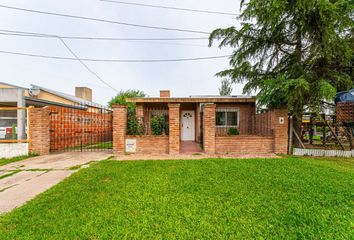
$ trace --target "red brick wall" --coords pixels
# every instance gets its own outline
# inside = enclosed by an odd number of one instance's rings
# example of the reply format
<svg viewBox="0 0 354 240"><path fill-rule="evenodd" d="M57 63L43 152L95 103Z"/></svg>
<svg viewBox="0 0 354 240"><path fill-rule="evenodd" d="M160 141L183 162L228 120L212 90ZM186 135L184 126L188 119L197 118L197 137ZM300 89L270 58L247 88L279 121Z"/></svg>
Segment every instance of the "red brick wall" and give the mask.
<svg viewBox="0 0 354 240"><path fill-rule="evenodd" d="M266 111L255 115L255 125L254 129L253 134L262 135L272 135L273 133L273 128L272 117L273 111Z"/></svg>
<svg viewBox="0 0 354 240"><path fill-rule="evenodd" d="M240 130L240 135L234 137L230 136L222 137L216 137L216 152L220 153L224 153L228 152L233 153L267 153L286 154L288 150L288 112L287 108L281 108L279 109L272 109L263 113L255 115L254 128L249 134L253 135L245 135ZM284 118L284 123L279 122L280 118ZM240 120L240 127L241 125L241 118Z"/></svg>
<svg viewBox="0 0 354 240"><path fill-rule="evenodd" d="M168 105L169 109L169 153L172 154L179 154L180 148L180 104L170 104Z"/></svg>
<svg viewBox="0 0 354 240"><path fill-rule="evenodd" d="M136 153L145 154L167 154L169 150L169 137L167 136L154 136L150 135L136 136L131 136L127 135L125 139L136 139Z"/></svg>
<svg viewBox="0 0 354 240"><path fill-rule="evenodd" d="M241 135L242 134L252 134L252 132L254 125L254 119L256 110L255 109L255 104L253 103L235 103L233 104L216 104L216 108L238 108L239 110L239 125L238 129ZM220 127L216 127L216 135L219 136L226 136L227 134L227 128Z"/></svg>
<svg viewBox="0 0 354 240"><path fill-rule="evenodd" d="M211 154L215 153L215 115L216 105L214 104L205 104L204 106L203 121L203 139L204 151L209 154Z"/></svg>
<svg viewBox="0 0 354 240"><path fill-rule="evenodd" d="M286 108L282 108L278 109L272 109L273 114L272 115L272 120L274 135L274 152L277 154L287 154L288 150L288 109ZM279 122L280 117L284 119L284 123L283 124L279 123Z"/></svg>
<svg viewBox="0 0 354 240"><path fill-rule="evenodd" d="M113 105L113 152L116 154L123 154L125 151L125 140L127 121L127 110L126 106L122 105Z"/></svg>
<svg viewBox="0 0 354 240"><path fill-rule="evenodd" d="M142 118L144 117L144 107L142 103L137 103L136 106L136 113L137 117Z"/></svg>
<svg viewBox="0 0 354 240"><path fill-rule="evenodd" d="M272 153L274 152L273 148L274 144L273 136L265 136L243 135L238 136L222 137L216 137L216 153L223 154L229 153L238 154L259 154Z"/></svg>
<svg viewBox="0 0 354 240"><path fill-rule="evenodd" d="M43 155L49 154L50 148L50 110L47 108L30 108L29 113L29 129L30 135L29 152L38 154Z"/></svg>

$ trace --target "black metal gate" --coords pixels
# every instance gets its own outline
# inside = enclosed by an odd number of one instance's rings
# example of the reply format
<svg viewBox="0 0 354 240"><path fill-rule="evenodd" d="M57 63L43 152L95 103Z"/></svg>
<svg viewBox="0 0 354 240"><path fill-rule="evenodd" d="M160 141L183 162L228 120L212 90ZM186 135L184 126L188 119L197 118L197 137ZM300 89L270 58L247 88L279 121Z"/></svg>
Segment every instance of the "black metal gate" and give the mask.
<svg viewBox="0 0 354 240"><path fill-rule="evenodd" d="M49 106L50 112L50 152L59 152L76 151L80 152L99 151L104 151L112 149L112 137L113 133L112 124L113 120L112 111L107 108L83 105L74 105L66 107L58 106Z"/></svg>

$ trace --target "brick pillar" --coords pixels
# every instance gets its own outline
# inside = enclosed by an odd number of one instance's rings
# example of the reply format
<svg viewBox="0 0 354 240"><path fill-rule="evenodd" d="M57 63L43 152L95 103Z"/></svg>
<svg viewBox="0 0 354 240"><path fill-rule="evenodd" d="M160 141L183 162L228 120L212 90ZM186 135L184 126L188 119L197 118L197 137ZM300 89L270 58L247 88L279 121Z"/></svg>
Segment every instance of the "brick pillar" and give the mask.
<svg viewBox="0 0 354 240"><path fill-rule="evenodd" d="M271 119L273 127L274 135L274 152L277 154L287 154L288 150L288 109L286 108L275 108L277 109L272 109L272 119Z"/></svg>
<svg viewBox="0 0 354 240"><path fill-rule="evenodd" d="M126 106L122 105L113 105L113 150L114 154L123 154L125 151L125 140L127 124L127 110Z"/></svg>
<svg viewBox="0 0 354 240"><path fill-rule="evenodd" d="M137 103L136 106L136 114L138 118L143 118L144 116L144 111L143 104L139 103Z"/></svg>
<svg viewBox="0 0 354 240"><path fill-rule="evenodd" d="M30 140L29 145L29 152L34 154L45 155L49 154L50 150L50 110L47 108L29 108L29 136Z"/></svg>
<svg viewBox="0 0 354 240"><path fill-rule="evenodd" d="M179 154L180 150L180 104L168 104L169 110L169 154Z"/></svg>
<svg viewBox="0 0 354 240"><path fill-rule="evenodd" d="M203 134L204 138L203 141L204 149L205 153L212 154L216 153L215 152L215 128L216 124L215 120L216 106L215 104L205 104L204 106L203 121Z"/></svg>

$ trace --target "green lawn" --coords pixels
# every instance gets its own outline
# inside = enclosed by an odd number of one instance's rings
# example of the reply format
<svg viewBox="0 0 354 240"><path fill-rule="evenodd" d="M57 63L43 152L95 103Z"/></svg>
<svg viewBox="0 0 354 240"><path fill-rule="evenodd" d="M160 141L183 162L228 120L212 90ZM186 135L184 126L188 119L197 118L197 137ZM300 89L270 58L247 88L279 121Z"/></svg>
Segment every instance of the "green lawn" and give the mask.
<svg viewBox="0 0 354 240"><path fill-rule="evenodd" d="M0 218L0 239L6 239L173 239L350 239L354 237L354 159L337 160L320 158L284 158L276 159L221 159L178 161L103 161L80 171L27 204Z"/></svg>
<svg viewBox="0 0 354 240"><path fill-rule="evenodd" d="M31 157L37 156L39 155L31 154L30 155L26 155L10 158L0 158L0 166L8 164L14 162L20 161Z"/></svg>

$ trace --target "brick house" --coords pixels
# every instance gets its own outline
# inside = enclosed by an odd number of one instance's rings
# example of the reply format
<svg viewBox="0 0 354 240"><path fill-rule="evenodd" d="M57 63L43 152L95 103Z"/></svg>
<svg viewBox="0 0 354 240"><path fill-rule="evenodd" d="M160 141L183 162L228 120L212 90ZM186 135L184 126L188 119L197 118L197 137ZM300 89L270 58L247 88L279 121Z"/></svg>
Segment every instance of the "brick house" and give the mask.
<svg viewBox="0 0 354 240"><path fill-rule="evenodd" d="M131 136L126 134L126 107L119 105L114 106L113 139L113 150L118 153L168 154L173 154L203 152L211 154L240 154L257 153L261 154L268 153L286 154L288 149L288 114L287 109L272 109L256 114L256 98L249 96L230 96L226 97L216 96L171 97L169 90L161 90L160 97L128 98L128 102L136 102L136 116L142 120L145 127L145 134ZM169 133L157 136L152 134L151 127L151 119L158 114L164 116L169 125Z"/></svg>

